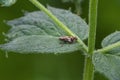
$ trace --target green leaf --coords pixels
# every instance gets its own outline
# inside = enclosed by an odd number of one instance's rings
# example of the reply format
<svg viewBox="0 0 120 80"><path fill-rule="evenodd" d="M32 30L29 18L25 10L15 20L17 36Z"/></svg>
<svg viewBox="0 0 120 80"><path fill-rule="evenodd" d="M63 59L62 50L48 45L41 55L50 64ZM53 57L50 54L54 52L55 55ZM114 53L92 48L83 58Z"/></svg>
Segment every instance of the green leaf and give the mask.
<svg viewBox="0 0 120 80"><path fill-rule="evenodd" d="M19 25L33 25L38 27L39 28L40 28L45 31L48 35L59 36L64 36L68 34L65 32L54 23L47 15L40 11L36 11L34 12L26 14L24 17L22 17L8 22L8 25L12 26L12 28L13 28ZM84 20L82 19L78 16L74 14L73 14L69 11L61 9L54 8L52 7L48 7L49 10L61 21L70 29L76 34L83 40L87 38L88 36L88 27Z"/></svg>
<svg viewBox="0 0 120 80"><path fill-rule="evenodd" d="M93 56L93 63L95 67L95 69L101 73L102 73L107 77L108 77L109 80L120 80L120 70L119 72L120 66L120 56L117 55L120 55L120 47L116 47L118 48L113 48L113 49L107 52L101 53L95 53ZM109 35L105 38L104 39L102 42L102 46L103 48L115 43L120 41L120 31L117 31Z"/></svg>
<svg viewBox="0 0 120 80"><path fill-rule="evenodd" d="M120 31L117 31L109 35L105 38L104 39L102 42L102 47L107 47L107 46L115 43L119 41L120 41ZM108 53L115 54L115 55L119 55L120 51L120 47L116 47L118 48L115 48L109 51Z"/></svg>
<svg viewBox="0 0 120 80"><path fill-rule="evenodd" d="M61 40L60 42L59 37L55 37L47 35L43 36L45 35L32 35L30 36L23 36L15 39L9 43L2 45L2 49L13 52L26 53L56 53L54 54L59 53L72 52L78 50L80 47L81 46L76 43L74 44L65 44L61 43Z"/></svg>
<svg viewBox="0 0 120 80"><path fill-rule="evenodd" d="M5 35L10 39L13 39L19 37L24 36L27 35L25 36L29 35L27 36L32 35L46 35L47 33L45 31L38 27L33 25L29 25L25 24L27 25L19 25L16 27L11 28L8 33L8 34Z"/></svg>
<svg viewBox="0 0 120 80"><path fill-rule="evenodd" d="M66 53L75 51L80 50L80 44L78 47L78 43L74 43L68 44L62 42L62 45L61 42L59 39L59 37L64 36L68 36L66 32L59 27L45 14L41 11L36 11L34 12L33 12L25 14L26 15L22 17L14 20L8 21L7 24L11 26L11 28L6 36L8 37L9 42L5 44L1 45L1 49L8 51L16 52L21 53ZM53 7L48 7L49 10L61 21L66 25L67 25L69 29L75 33L83 40L85 40L88 36L88 26L85 22L84 20L83 20L78 16L74 14L73 14L69 11L61 9L51 8Z"/></svg>
<svg viewBox="0 0 120 80"><path fill-rule="evenodd" d="M95 70L98 71L103 74L110 80L120 80L120 56L113 55L109 54L95 53L93 56L93 63L95 67Z"/></svg>
<svg viewBox="0 0 120 80"><path fill-rule="evenodd" d="M1 7L2 6L7 6L7 7L12 5L17 1L15 0L0 0Z"/></svg>

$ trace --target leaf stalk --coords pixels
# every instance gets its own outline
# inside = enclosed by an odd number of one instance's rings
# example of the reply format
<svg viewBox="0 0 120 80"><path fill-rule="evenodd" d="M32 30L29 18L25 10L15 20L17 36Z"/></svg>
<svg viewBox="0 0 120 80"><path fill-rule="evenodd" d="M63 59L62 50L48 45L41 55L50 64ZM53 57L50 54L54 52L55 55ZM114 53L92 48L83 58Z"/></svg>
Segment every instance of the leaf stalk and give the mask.
<svg viewBox="0 0 120 80"><path fill-rule="evenodd" d="M100 53L98 52L103 53L104 53L108 52L113 49L119 47L120 47L120 41L118 42L117 42L108 46L101 49L99 49L96 51L94 52L96 53Z"/></svg>

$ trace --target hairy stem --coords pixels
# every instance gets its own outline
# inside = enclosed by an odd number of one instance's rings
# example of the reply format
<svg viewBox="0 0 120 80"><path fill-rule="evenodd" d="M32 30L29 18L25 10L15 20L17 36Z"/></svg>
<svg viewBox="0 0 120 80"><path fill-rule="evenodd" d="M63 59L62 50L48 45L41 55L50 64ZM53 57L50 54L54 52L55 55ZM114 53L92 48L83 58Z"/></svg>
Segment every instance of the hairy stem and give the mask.
<svg viewBox="0 0 120 80"><path fill-rule="evenodd" d="M101 49L99 49L96 51L94 52L99 52L104 53L109 51L115 48L120 47L120 41L118 42L117 42L108 46Z"/></svg>
<svg viewBox="0 0 120 80"><path fill-rule="evenodd" d="M93 52L94 54L95 44L96 32L97 18L97 12L98 0L90 0L89 3L89 31L88 46L88 55L89 53L90 57L85 57L85 65L84 69L83 80L93 80L94 78L94 67L92 63L92 59L91 59Z"/></svg>
<svg viewBox="0 0 120 80"><path fill-rule="evenodd" d="M47 9L39 2L36 0L30 0L30 2L31 2L37 7L47 14L58 26L68 33L68 35L74 36L77 37L78 41L77 39L78 43L80 43L80 44L83 48L86 53L88 50L87 46L86 46L82 40L75 34L66 26L59 20Z"/></svg>

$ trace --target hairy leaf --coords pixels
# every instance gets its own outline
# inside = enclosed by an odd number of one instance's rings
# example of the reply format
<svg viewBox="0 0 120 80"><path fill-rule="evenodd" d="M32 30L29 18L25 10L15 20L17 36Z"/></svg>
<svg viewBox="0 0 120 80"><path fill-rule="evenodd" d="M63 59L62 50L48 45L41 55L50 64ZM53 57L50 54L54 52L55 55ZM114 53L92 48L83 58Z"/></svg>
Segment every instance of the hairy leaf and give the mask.
<svg viewBox="0 0 120 80"><path fill-rule="evenodd" d="M9 30L8 34L5 35L10 39L19 37L27 35L25 36L29 35L27 36L32 35L46 35L47 33L43 30L42 29L37 27L38 26L30 25L19 25L16 27L14 27Z"/></svg>
<svg viewBox="0 0 120 80"><path fill-rule="evenodd" d="M37 11L33 12L25 14L26 15L22 17L14 20L8 21L7 24L11 26L11 28L6 36L7 36L9 41L7 44L1 45L1 48L4 50L15 52L24 53L66 53L75 51L79 50L80 46L78 49L78 43L73 43L69 44L63 43L61 45L61 40L60 42L59 37L63 36L67 36L68 34L57 25L45 14L41 11ZM84 20L83 20L78 16L74 14L73 14L69 11L61 9L51 8L53 7L48 7L49 10L61 21L66 25L67 25L70 30L71 30L76 34L83 40L87 38L88 36L88 27Z"/></svg>
<svg viewBox="0 0 120 80"><path fill-rule="evenodd" d="M58 53L62 53L75 51L79 49L80 47L81 46L76 43L74 44L63 44L59 39L59 37L55 37L47 35L46 36L42 35L33 35L31 36L23 36L15 39L9 43L2 45L2 48L8 51L23 53L56 53L54 54Z"/></svg>
<svg viewBox="0 0 120 80"><path fill-rule="evenodd" d="M45 31L48 35L59 36L64 36L68 34L65 32L54 23L47 15L40 11L36 11L36 12L29 13L27 14L23 17L13 20L8 22L8 25L12 26L12 28L13 28L19 25L33 25L38 27L39 28L40 28ZM78 16L74 14L73 14L69 11L61 9L54 8L52 7L48 7L49 10L61 21L70 29L75 33L83 40L87 38L88 36L88 27L84 20L82 19Z"/></svg>
<svg viewBox="0 0 120 80"><path fill-rule="evenodd" d="M103 74L110 80L120 80L120 56L113 55L109 54L95 53L93 56L93 63L95 67L95 70L98 71Z"/></svg>
<svg viewBox="0 0 120 80"><path fill-rule="evenodd" d="M109 35L105 38L104 39L102 42L102 47L105 47L112 44L117 42L120 41L120 31L117 31ZM115 48L109 51L109 53L110 53L114 54L119 55L120 51L120 47L116 47L118 48Z"/></svg>
<svg viewBox="0 0 120 80"><path fill-rule="evenodd" d="M9 6L13 5L16 1L17 0L0 0L0 4L3 6Z"/></svg>

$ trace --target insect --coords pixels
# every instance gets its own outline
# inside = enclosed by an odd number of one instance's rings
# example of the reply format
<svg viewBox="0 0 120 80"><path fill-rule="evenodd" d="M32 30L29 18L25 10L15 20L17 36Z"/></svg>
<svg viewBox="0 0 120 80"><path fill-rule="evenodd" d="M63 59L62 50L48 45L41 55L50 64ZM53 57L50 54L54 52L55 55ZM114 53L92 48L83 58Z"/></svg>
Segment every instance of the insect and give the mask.
<svg viewBox="0 0 120 80"><path fill-rule="evenodd" d="M76 42L77 40L77 38L73 36L62 36L64 37L59 37L59 41L60 40L66 43L71 43L69 44Z"/></svg>

